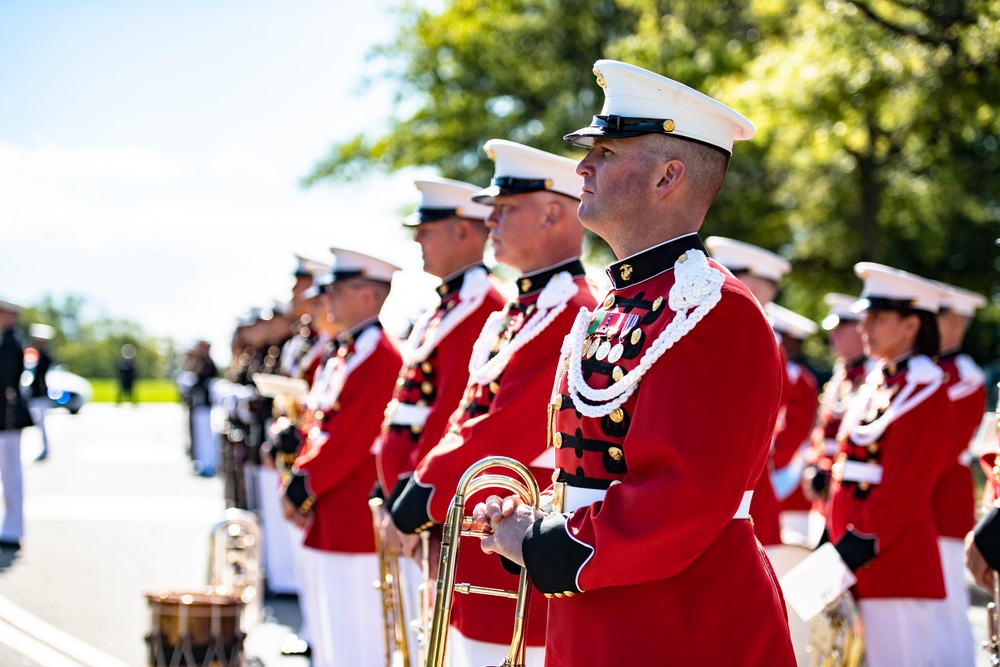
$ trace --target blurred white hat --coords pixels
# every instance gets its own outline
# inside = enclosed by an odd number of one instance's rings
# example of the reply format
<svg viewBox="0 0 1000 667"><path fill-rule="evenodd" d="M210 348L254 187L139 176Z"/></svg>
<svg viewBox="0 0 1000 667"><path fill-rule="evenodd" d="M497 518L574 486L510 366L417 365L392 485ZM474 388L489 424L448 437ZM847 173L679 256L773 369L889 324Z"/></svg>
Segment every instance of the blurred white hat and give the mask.
<svg viewBox="0 0 1000 667"><path fill-rule="evenodd" d="M940 310L971 318L975 316L976 310L985 306L987 302L986 297L978 293L951 285L939 282L939 284L945 292L940 305Z"/></svg>
<svg viewBox="0 0 1000 667"><path fill-rule="evenodd" d="M782 277L790 272L791 267L788 261L777 254L754 245L725 237L711 236L704 241L714 259L735 274L744 273L778 282Z"/></svg>
<svg viewBox="0 0 1000 667"><path fill-rule="evenodd" d="M593 67L598 83L604 91L606 98L600 115L594 116L591 125L563 137L570 143L588 148L592 146L594 137L630 137L653 133L684 138L719 148L731 154L734 140L749 140L756 134L752 123L736 111L716 100L681 83L642 68L615 60L598 60Z"/></svg>
<svg viewBox="0 0 1000 667"><path fill-rule="evenodd" d="M334 247L329 250L334 256L334 263L331 271L318 279L314 279L314 285L303 293L306 298L310 298L321 293L330 285L338 281L356 278L361 278L390 284L394 273L402 269L388 262L357 251Z"/></svg>
<svg viewBox="0 0 1000 667"><path fill-rule="evenodd" d="M495 164L494 177L490 186L474 195L472 200L490 206L497 195L519 194L540 191L549 191L579 199L583 184L583 177L576 173L577 161L513 142L500 139L491 139L484 144L484 151Z"/></svg>
<svg viewBox="0 0 1000 667"><path fill-rule="evenodd" d="M829 331L835 328L842 322L856 322L860 320L860 316L852 309L854 305L858 300L858 297L840 293L827 293L823 299L829 309L829 314L822 320L821 325L823 329Z"/></svg>
<svg viewBox="0 0 1000 667"><path fill-rule="evenodd" d="M38 323L34 323L29 326L28 332L30 337L39 340L51 340L55 334L55 329L50 325Z"/></svg>
<svg viewBox="0 0 1000 667"><path fill-rule="evenodd" d="M22 309L22 307L18 305L8 301L0 300L0 311L13 313L18 314Z"/></svg>
<svg viewBox="0 0 1000 667"><path fill-rule="evenodd" d="M817 331L818 327L815 322L793 311L772 302L765 305L764 309L769 322L774 330L783 335L799 340L803 340Z"/></svg>
<svg viewBox="0 0 1000 667"><path fill-rule="evenodd" d="M330 265L322 262L299 255L295 255L296 261L296 267L293 275L296 277L312 277L319 273L326 273L330 271Z"/></svg>
<svg viewBox="0 0 1000 667"><path fill-rule="evenodd" d="M422 196L418 209L403 221L403 225L414 227L418 225L452 217L457 217L482 221L486 219L492 211L490 207L473 201L472 196L479 192L481 188L471 184L451 179L438 178L414 181Z"/></svg>
<svg viewBox="0 0 1000 667"><path fill-rule="evenodd" d="M865 281L861 297L853 306L854 312L886 310L896 310L904 308L918 309L934 313L939 312L941 301L946 293L939 283L902 270L871 262L861 262L855 265L855 273Z"/></svg>

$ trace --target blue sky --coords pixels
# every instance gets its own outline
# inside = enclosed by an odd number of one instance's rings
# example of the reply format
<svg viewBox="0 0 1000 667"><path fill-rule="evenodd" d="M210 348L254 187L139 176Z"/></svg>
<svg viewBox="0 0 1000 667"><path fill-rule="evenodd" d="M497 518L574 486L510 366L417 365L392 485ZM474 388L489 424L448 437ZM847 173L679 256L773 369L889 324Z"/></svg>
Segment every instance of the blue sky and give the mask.
<svg viewBox="0 0 1000 667"><path fill-rule="evenodd" d="M281 3L252 0L175 0L167 2L0 0L0 298L31 305L46 295L83 294L96 312L137 321L152 335L173 337L184 344L202 336L212 341L223 361L235 319L250 308L288 297L294 252L325 260L331 244L382 254L407 269L406 285L387 306L388 319L400 322L433 297L427 288L435 282L419 270L419 252L399 227L399 217L418 202L412 180L434 172L421 170L349 184L301 189L297 183L334 142L360 131L379 132L390 113L391 88L386 82L363 86L364 75L378 71L364 59L372 46L391 39L397 23L389 9L396 1L297 0Z"/></svg>

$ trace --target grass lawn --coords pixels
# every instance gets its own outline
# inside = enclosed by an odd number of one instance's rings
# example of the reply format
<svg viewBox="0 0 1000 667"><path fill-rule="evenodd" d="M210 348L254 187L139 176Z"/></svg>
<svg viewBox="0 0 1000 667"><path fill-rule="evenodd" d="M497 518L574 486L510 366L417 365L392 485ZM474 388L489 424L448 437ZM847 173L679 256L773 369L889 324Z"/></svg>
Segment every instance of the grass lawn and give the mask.
<svg viewBox="0 0 1000 667"><path fill-rule="evenodd" d="M137 402L144 403L153 403L176 402L180 401L180 395L173 381L165 379L138 379L133 388L133 393ZM115 402L118 394L118 380L98 378L89 380L94 390L93 402Z"/></svg>

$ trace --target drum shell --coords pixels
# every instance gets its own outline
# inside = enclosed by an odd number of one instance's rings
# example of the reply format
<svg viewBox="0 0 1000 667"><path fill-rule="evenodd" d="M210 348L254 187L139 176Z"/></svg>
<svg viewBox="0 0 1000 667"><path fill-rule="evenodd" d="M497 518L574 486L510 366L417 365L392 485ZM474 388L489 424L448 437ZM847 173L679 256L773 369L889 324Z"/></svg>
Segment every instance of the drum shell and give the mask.
<svg viewBox="0 0 1000 667"><path fill-rule="evenodd" d="M241 623L245 602L238 596L216 594L210 590L197 592L169 592L146 595L151 613L151 629L147 639L151 667L181 666L186 667L235 667L241 664L243 637Z"/></svg>

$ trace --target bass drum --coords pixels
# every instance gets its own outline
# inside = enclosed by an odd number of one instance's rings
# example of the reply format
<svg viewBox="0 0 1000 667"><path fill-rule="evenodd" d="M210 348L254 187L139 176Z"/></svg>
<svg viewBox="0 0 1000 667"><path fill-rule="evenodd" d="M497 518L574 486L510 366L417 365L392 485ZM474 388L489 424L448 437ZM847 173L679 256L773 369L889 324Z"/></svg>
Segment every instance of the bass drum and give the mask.
<svg viewBox="0 0 1000 667"><path fill-rule="evenodd" d="M216 594L211 588L198 592L169 592L146 595L151 613L151 631L146 637L150 667L243 667L243 643L242 616L245 604L239 596Z"/></svg>

